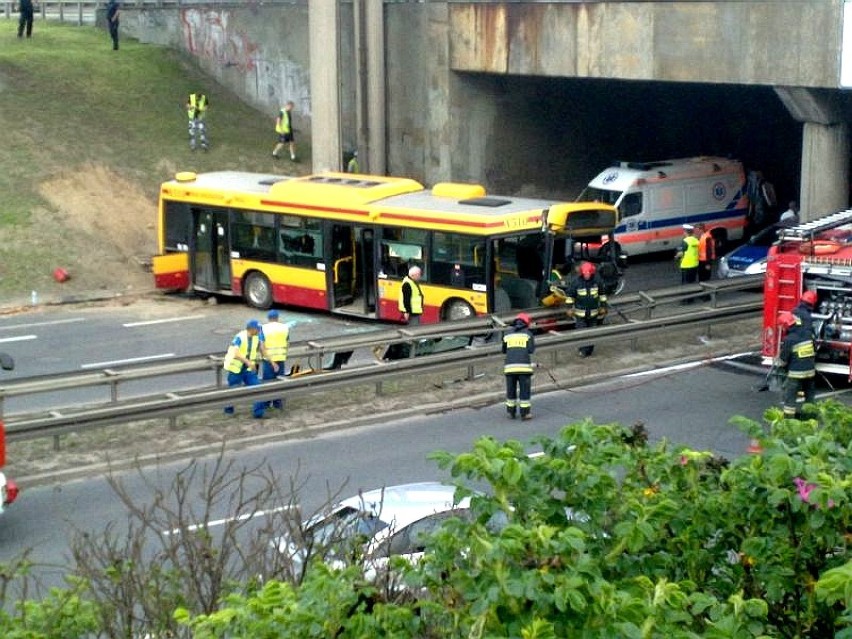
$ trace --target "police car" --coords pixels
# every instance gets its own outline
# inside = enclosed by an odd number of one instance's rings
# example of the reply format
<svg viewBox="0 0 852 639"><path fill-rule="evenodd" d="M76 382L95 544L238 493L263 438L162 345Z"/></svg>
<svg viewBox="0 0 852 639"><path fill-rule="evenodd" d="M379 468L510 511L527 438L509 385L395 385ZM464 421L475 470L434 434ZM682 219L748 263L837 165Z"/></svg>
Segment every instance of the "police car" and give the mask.
<svg viewBox="0 0 852 639"><path fill-rule="evenodd" d="M773 225L762 230L750 238L748 242L738 247L721 258L718 265L718 274L720 278L728 278L746 275L765 274L769 249L778 238L778 230L785 227L779 225Z"/></svg>

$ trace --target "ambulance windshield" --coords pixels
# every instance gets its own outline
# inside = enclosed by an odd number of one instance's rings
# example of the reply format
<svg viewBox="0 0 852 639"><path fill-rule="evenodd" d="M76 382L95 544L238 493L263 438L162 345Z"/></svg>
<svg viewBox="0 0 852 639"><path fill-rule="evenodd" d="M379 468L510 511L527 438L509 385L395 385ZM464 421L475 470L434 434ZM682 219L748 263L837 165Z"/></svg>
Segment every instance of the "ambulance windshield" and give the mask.
<svg viewBox="0 0 852 639"><path fill-rule="evenodd" d="M618 200L621 196L623 192L619 191L601 189L596 187L587 186L576 200L579 202L600 202L608 204L615 205Z"/></svg>

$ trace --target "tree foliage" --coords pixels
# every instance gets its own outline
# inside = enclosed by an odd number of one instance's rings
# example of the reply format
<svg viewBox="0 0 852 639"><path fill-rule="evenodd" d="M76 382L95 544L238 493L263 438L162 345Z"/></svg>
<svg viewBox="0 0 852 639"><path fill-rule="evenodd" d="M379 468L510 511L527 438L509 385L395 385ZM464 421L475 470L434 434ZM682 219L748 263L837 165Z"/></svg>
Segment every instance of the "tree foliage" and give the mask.
<svg viewBox="0 0 852 639"><path fill-rule="evenodd" d="M143 623L115 623L115 617L131 612L155 619L162 636L219 639L283 637L518 639L589 638L683 639L852 638L852 455L852 409L828 401L817 406L808 420L788 420L775 408L765 413L765 425L739 418L733 423L761 443L764 452L730 461L663 441L649 444L644 426L597 425L588 421L567 426L555 437L535 440L542 453L529 456L527 443L482 438L465 454L434 453L437 464L450 472L458 487L457 496L471 496L471 518L449 520L429 538L424 558L413 565L392 558L379 578L365 568L370 558L328 562L318 550L296 569L266 554L256 536L227 562L220 559L228 550L208 536L193 535L179 508L166 508L166 495L158 495L159 510L127 505L149 531L181 530L186 539L179 543L168 535L156 538L169 551L137 552L138 535L100 551L77 545L78 568L72 586L0 617L0 635L17 638L120 636ZM268 507L269 487L248 495L243 481L228 483L216 472L209 498L252 513ZM227 535L227 543L239 543L237 524ZM109 586L120 568L123 587ZM237 498L223 498L228 486L237 489ZM126 551L135 562L118 561ZM114 630L103 632L108 617Z"/></svg>

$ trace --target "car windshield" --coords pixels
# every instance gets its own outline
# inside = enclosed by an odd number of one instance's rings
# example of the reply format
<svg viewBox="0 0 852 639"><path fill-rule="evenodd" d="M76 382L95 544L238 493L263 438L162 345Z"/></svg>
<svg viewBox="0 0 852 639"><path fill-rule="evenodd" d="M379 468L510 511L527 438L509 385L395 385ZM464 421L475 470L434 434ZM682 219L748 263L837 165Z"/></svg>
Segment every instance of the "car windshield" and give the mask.
<svg viewBox="0 0 852 639"><path fill-rule="evenodd" d="M336 511L316 524L310 527L306 536L315 544L323 546L333 543L338 540L347 539L356 539L361 538L365 541L369 540L379 531L388 526L388 524L372 513L363 511L350 507L345 507Z"/></svg>
<svg viewBox="0 0 852 639"><path fill-rule="evenodd" d="M622 194L622 191L607 190L589 186L587 186L581 193L577 200L579 202L602 202L608 204L615 205Z"/></svg>

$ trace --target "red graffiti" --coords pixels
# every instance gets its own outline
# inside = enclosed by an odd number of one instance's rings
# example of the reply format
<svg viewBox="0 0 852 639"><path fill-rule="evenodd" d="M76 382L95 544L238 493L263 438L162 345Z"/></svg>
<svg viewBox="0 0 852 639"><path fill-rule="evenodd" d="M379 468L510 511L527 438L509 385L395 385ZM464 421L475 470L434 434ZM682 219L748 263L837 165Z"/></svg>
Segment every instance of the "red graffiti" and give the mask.
<svg viewBox="0 0 852 639"><path fill-rule="evenodd" d="M255 70L258 45L249 39L244 32L230 29L231 13L226 10L219 11L188 8L181 10L180 14L185 46L190 53L198 57L214 61L224 66L235 66L244 71Z"/></svg>

